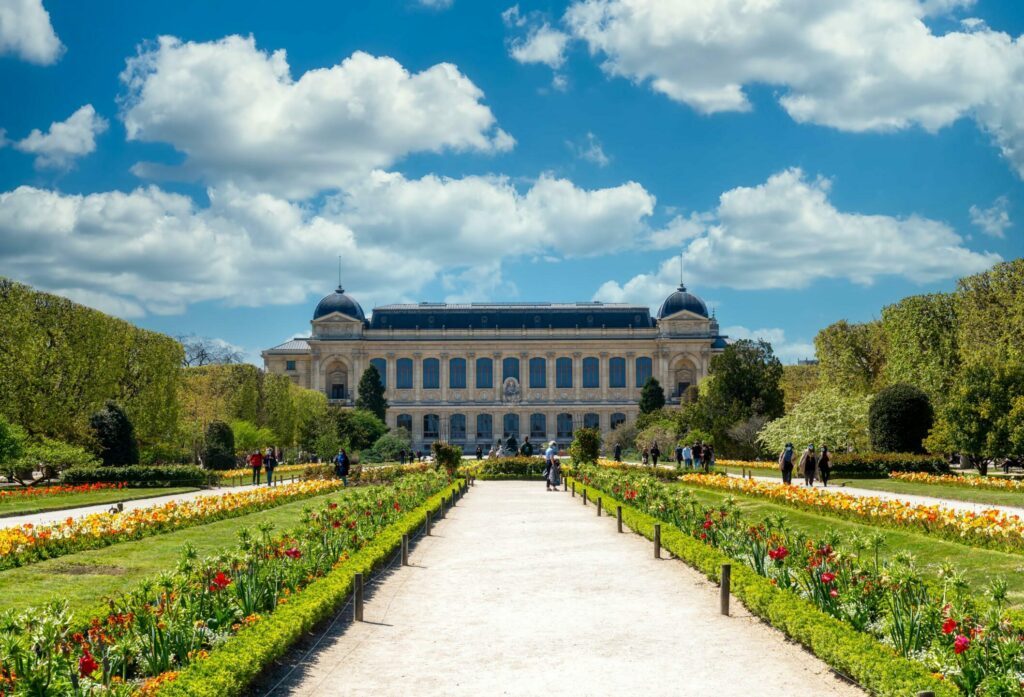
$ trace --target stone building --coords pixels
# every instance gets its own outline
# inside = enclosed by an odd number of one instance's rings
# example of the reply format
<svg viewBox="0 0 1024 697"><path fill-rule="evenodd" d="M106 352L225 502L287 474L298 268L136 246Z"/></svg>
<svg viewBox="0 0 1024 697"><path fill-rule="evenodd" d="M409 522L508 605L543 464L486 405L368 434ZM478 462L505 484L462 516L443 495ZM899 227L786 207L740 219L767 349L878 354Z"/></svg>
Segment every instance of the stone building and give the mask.
<svg viewBox="0 0 1024 697"><path fill-rule="evenodd" d="M415 447L426 449L433 440L444 439L471 451L514 434L518 442L528 435L533 442L554 440L566 445L577 427L597 427L606 433L637 416L641 388L652 375L660 382L670 403L677 403L687 387L697 384L708 372L710 359L727 345L704 302L681 286L663 302L655 318L645 306L596 302L548 303L393 304L375 308L368 321L360 305L340 287L320 301L313 314L311 337L283 343L262 353L267 371L290 376L298 385L324 392L332 403L351 407L362 372L373 364L382 376L389 405L386 422L392 427L403 427L411 431Z"/></svg>

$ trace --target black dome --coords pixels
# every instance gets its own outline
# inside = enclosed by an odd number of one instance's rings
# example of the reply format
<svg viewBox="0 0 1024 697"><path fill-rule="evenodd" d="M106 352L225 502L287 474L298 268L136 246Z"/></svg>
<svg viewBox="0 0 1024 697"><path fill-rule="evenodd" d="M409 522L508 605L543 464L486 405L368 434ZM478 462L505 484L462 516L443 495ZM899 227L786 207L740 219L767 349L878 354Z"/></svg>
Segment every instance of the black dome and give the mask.
<svg viewBox="0 0 1024 697"><path fill-rule="evenodd" d="M689 311L704 317L708 317L708 312L705 303L698 297L688 292L683 284L680 284L677 290L670 295L662 304L657 314L658 319L665 318L684 310Z"/></svg>
<svg viewBox="0 0 1024 697"><path fill-rule="evenodd" d="M346 294L343 288L339 285L335 292L323 298L318 304L315 310L313 319L315 320L335 312L339 312L364 322L365 316L360 304Z"/></svg>

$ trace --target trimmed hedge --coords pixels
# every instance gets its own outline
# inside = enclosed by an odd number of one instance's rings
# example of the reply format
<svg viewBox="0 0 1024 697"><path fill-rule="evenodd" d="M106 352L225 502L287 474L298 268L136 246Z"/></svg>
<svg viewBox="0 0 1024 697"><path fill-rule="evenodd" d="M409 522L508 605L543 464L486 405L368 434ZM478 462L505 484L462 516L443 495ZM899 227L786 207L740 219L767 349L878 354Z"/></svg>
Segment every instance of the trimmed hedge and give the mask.
<svg viewBox="0 0 1024 697"><path fill-rule="evenodd" d="M537 457L515 456L516 457L491 458L462 465L458 470L460 474L471 474L476 478L482 480L542 480L545 463L544 457Z"/></svg>
<svg viewBox="0 0 1024 697"><path fill-rule="evenodd" d="M216 474L195 466L159 466L134 465L125 467L72 467L64 470L60 477L61 483L70 485L100 483L117 483L124 482L130 487L206 486L218 484L218 478Z"/></svg>
<svg viewBox="0 0 1024 697"><path fill-rule="evenodd" d="M890 648L821 611L795 594L772 585L769 579L760 576L744 563L735 561L720 551L693 538L672 525L643 513L624 502L616 499L618 505L622 505L623 520L631 529L649 539L653 539L653 525L661 524L661 544L667 550L714 581L720 581L721 564L731 563L731 592L753 613L801 644L834 669L851 677L872 694L888 697L903 697L930 690L938 697L958 697L960 693L955 687L934 677L924 666L899 656ZM610 493L575 481L577 491L584 489L592 496L596 493L615 499Z"/></svg>
<svg viewBox="0 0 1024 697"><path fill-rule="evenodd" d="M950 472L949 464L943 457L908 453L873 453L864 454L848 453L832 453L832 478L845 477L884 478L891 472L921 472L935 474L945 474Z"/></svg>
<svg viewBox="0 0 1024 697"><path fill-rule="evenodd" d="M208 658L191 664L180 672L175 680L162 684L152 695L160 697L230 697L243 694L250 683L308 632L337 612L345 603L351 592L355 573L368 573L381 564L401 542L402 536L413 532L424 523L428 511L434 511L440 504L443 497L449 497L460 483L455 483L442 490L378 535L328 575L312 583L300 593L290 598L288 604L281 606L251 627L245 629L211 652Z"/></svg>

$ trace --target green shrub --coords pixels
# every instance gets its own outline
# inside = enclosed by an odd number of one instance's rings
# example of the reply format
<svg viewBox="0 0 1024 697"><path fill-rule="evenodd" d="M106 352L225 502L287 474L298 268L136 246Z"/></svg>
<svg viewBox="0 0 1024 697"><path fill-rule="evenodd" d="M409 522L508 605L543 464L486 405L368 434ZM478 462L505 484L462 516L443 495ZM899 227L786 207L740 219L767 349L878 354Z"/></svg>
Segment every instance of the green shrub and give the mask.
<svg viewBox="0 0 1024 697"><path fill-rule="evenodd" d="M100 463L93 454L80 447L44 437L40 441L26 445L23 455L19 460L19 466L26 477L30 477L33 470L42 472L44 478L52 478L63 470L73 467L97 467Z"/></svg>
<svg viewBox="0 0 1024 697"><path fill-rule="evenodd" d="M435 441L431 447L435 460L437 466L443 468L453 474L462 462L462 451L461 447L452 445L439 441Z"/></svg>
<svg viewBox="0 0 1024 697"><path fill-rule="evenodd" d="M122 408L113 401L108 401L105 406L90 417L90 426L97 450L97 454L105 466L120 466L136 464L139 460L139 452L133 426Z"/></svg>
<svg viewBox="0 0 1024 697"><path fill-rule="evenodd" d="M411 435L406 428L396 428L377 439L371 448L361 453L365 462L372 463L398 461L402 450L409 454L412 449L412 442Z"/></svg>
<svg viewBox="0 0 1024 697"><path fill-rule="evenodd" d="M569 450L570 455L574 463L578 464L587 463L596 463L600 453L602 440L600 430L592 428L582 428L575 432L575 438L570 445Z"/></svg>
<svg viewBox="0 0 1024 697"><path fill-rule="evenodd" d="M100 483L117 483L124 482L133 487L202 486L209 484L216 484L218 480L217 475L199 467L187 465L153 466L135 465L126 467L112 467L78 466L65 469L60 476L61 483L70 485Z"/></svg>
<svg viewBox="0 0 1024 697"><path fill-rule="evenodd" d="M164 444L157 444L150 446L140 448L140 459L139 464L148 465L185 464L189 462L191 456L188 450L178 445Z"/></svg>
<svg viewBox="0 0 1024 697"><path fill-rule="evenodd" d="M234 435L230 426L222 421L212 421L206 429L203 462L207 468L215 470L225 470L234 468L236 463L234 439Z"/></svg>
<svg viewBox="0 0 1024 697"><path fill-rule="evenodd" d="M949 473L949 463L942 457L909 453L832 453L832 477L885 478L891 472L919 472L935 474Z"/></svg>
<svg viewBox="0 0 1024 697"><path fill-rule="evenodd" d="M934 420L934 412L928 395L919 388L905 384L895 384L882 389L875 397L871 404L868 417L871 448L878 452L918 453L923 452L922 442L928 435Z"/></svg>
<svg viewBox="0 0 1024 697"><path fill-rule="evenodd" d="M478 479L485 480L542 480L546 461L541 457L529 457L517 456L502 458L492 458L463 465L459 470L460 474L471 474Z"/></svg>

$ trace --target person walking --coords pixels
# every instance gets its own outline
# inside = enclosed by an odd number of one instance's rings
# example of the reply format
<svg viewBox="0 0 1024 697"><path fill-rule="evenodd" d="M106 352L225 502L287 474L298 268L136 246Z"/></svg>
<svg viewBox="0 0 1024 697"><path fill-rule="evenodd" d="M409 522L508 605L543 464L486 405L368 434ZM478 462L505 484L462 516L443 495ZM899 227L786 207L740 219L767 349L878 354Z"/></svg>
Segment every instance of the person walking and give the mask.
<svg viewBox="0 0 1024 697"><path fill-rule="evenodd" d="M399 452L399 464L401 465L405 465L406 463L406 452L403 448ZM337 458L336 456L335 461Z"/></svg>
<svg viewBox="0 0 1024 697"><path fill-rule="evenodd" d="M551 440L544 454L545 460L543 474L546 485L546 490L551 491L551 471L557 458L557 443Z"/></svg>
<svg viewBox="0 0 1024 697"><path fill-rule="evenodd" d="M784 484L792 484L793 462L794 449L792 443L786 443L784 448L779 457L778 461Z"/></svg>
<svg viewBox="0 0 1024 697"><path fill-rule="evenodd" d="M683 462L682 448L681 444L677 443L674 452L676 464L676 469L681 471Z"/></svg>
<svg viewBox="0 0 1024 697"><path fill-rule="evenodd" d="M622 447L620 443L616 443L614 447L613 453L614 461L617 462L622 462Z"/></svg>
<svg viewBox="0 0 1024 697"><path fill-rule="evenodd" d="M688 445L684 445L682 449L682 458L686 469L693 469L693 453L691 447Z"/></svg>
<svg viewBox="0 0 1024 697"><path fill-rule="evenodd" d="M561 467L559 458L555 456L552 461L548 476L548 482L549 486L548 491L558 491L558 488L561 484Z"/></svg>
<svg viewBox="0 0 1024 697"><path fill-rule="evenodd" d="M702 457L704 472L708 473L714 468L714 449L712 444L706 444L703 447Z"/></svg>
<svg viewBox="0 0 1024 697"><path fill-rule="evenodd" d="M534 450L532 445L529 440L529 436L525 436L523 444L520 448L520 455L527 457L532 457Z"/></svg>
<svg viewBox="0 0 1024 697"><path fill-rule="evenodd" d="M350 470L350 463L348 455L342 447L338 452L334 459L335 473L343 482L343 486L347 487L347 480ZM403 459L404 457L404 450L403 452Z"/></svg>
<svg viewBox="0 0 1024 697"><path fill-rule="evenodd" d="M693 462L695 469L700 469L702 466L702 461L703 449L701 441L697 440L692 447Z"/></svg>
<svg viewBox="0 0 1024 697"><path fill-rule="evenodd" d="M483 453L482 446L478 444L475 451L475 456L478 461L483 459Z"/></svg>
<svg viewBox="0 0 1024 697"><path fill-rule="evenodd" d="M264 468L266 472L267 482L268 487L274 486L274 471L277 465L277 460L274 448L268 447L263 459Z"/></svg>
<svg viewBox="0 0 1024 697"><path fill-rule="evenodd" d="M645 446L642 451L642 464L646 467L649 463L649 449Z"/></svg>
<svg viewBox="0 0 1024 697"><path fill-rule="evenodd" d="M263 457L259 450L255 450L249 457L249 464L252 471L252 485L258 486L261 482L261 472L263 464Z"/></svg>
<svg viewBox="0 0 1024 697"><path fill-rule="evenodd" d="M653 442L650 453L653 467L658 467L658 460L661 452L657 442Z"/></svg>
<svg viewBox="0 0 1024 697"><path fill-rule="evenodd" d="M817 470L824 487L827 487L828 481L831 471L831 460L827 445L822 445L820 454L817 461Z"/></svg>
<svg viewBox="0 0 1024 697"><path fill-rule="evenodd" d="M800 472L804 478L805 486L814 487L814 482L816 466L816 458L813 444L809 444L805 451L802 454L798 466Z"/></svg>

